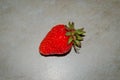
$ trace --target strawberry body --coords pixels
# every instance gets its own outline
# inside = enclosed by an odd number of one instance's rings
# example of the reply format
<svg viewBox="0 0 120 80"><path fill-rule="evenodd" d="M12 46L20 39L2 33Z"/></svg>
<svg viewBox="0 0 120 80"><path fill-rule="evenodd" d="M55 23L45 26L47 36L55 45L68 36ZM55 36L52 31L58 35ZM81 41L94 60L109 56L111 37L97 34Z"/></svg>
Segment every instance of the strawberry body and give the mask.
<svg viewBox="0 0 120 80"><path fill-rule="evenodd" d="M42 41L39 47L39 52L43 55L56 55L54 54L61 55L67 53L71 48L72 47L72 43L68 44L68 42L69 36L67 36L65 35L67 31L65 25L61 24L59 25L57 25L52 28L48 33L44 39Z"/></svg>
<svg viewBox="0 0 120 80"><path fill-rule="evenodd" d="M54 55L63 55L70 51L72 47L73 46L76 53L80 53L78 51L80 47L81 49L81 41L83 40L84 34L85 33L84 28L79 29L75 29L74 27L74 23L69 22L68 25L69 26L62 24L60 24L55 26L49 31L45 37L41 42L39 48L40 55L41 54L45 56Z"/></svg>

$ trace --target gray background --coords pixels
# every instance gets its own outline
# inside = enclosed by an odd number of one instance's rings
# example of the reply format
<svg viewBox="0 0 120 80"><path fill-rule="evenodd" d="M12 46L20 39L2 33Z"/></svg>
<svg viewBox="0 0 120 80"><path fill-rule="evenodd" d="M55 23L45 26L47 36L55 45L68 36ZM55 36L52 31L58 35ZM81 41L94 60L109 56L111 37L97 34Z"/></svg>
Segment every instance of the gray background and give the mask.
<svg viewBox="0 0 120 80"><path fill-rule="evenodd" d="M0 80L120 80L120 0L0 0ZM84 27L87 33L85 39L82 43L82 47L80 51L80 54L76 54L73 50L67 55L63 57L44 57L39 54L38 49L39 45L41 41L49 30L55 25L59 23L67 24L69 20L70 21L74 21L77 28Z"/></svg>

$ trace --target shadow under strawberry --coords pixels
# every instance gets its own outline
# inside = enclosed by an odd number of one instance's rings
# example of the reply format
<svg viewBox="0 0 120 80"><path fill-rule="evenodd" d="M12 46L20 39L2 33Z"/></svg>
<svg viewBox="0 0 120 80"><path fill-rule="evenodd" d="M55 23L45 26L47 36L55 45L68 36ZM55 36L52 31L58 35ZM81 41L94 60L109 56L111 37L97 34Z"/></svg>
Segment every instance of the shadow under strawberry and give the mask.
<svg viewBox="0 0 120 80"><path fill-rule="evenodd" d="M55 54L47 55L39 54L45 57L63 57L69 54L71 50L71 48L69 51L63 54Z"/></svg>

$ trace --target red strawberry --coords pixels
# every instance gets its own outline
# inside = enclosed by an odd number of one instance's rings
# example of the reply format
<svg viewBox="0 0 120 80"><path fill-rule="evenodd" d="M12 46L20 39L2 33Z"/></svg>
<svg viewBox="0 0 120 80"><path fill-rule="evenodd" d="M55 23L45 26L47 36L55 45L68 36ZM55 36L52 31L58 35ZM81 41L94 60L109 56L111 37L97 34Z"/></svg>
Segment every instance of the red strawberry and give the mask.
<svg viewBox="0 0 120 80"><path fill-rule="evenodd" d="M43 55L49 55L47 56L52 55L61 55L65 54L71 50L72 46L74 47L76 53L77 52L79 51L76 49L81 47L81 41L84 39L81 37L85 36L83 34L86 32L82 30L84 29L83 28L79 29L75 30L77 29L74 29L74 25L73 21L72 23L69 22L68 26L64 25L65 24L60 24L55 26L50 30L46 36L42 41L39 47L39 52Z"/></svg>

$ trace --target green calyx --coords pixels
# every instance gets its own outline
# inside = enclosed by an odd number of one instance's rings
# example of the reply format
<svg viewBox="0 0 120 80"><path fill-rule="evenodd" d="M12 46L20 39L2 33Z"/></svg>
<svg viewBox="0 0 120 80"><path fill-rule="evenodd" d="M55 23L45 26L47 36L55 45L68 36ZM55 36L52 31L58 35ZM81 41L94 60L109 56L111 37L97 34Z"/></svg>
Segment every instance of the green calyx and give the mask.
<svg viewBox="0 0 120 80"><path fill-rule="evenodd" d="M69 36L68 44L73 43L73 46L76 53L79 53L79 49L81 48L81 41L83 41L83 37L86 36L83 34L87 32L84 31L84 28L76 29L74 27L74 22L69 22L67 27L66 25L66 31L67 29L66 36Z"/></svg>

